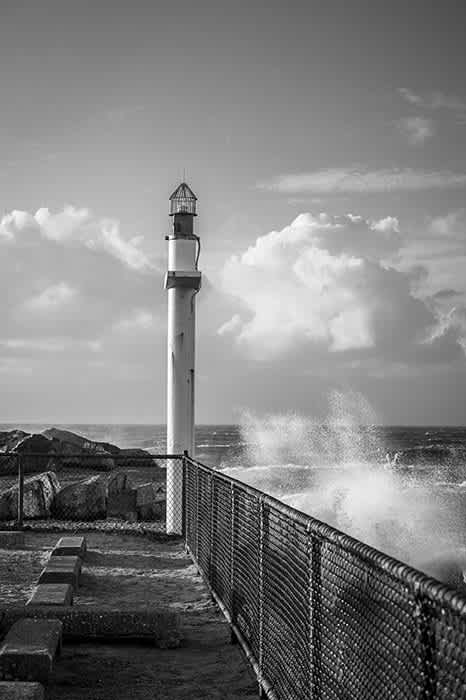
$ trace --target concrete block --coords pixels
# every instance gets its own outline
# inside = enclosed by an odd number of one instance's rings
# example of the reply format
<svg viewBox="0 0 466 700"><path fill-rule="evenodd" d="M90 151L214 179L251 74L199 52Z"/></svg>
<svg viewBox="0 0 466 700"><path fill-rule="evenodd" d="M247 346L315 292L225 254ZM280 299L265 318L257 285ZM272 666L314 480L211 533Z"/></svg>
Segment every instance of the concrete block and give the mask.
<svg viewBox="0 0 466 700"><path fill-rule="evenodd" d="M0 531L0 548L9 548L20 547L24 546L25 538L24 532L20 531Z"/></svg>
<svg viewBox="0 0 466 700"><path fill-rule="evenodd" d="M64 555L62 556L50 557L38 580L38 584L53 583L69 583L75 591L79 586L81 570L81 559L76 556L68 556Z"/></svg>
<svg viewBox="0 0 466 700"><path fill-rule="evenodd" d="M46 683L53 668L53 662L61 647L62 625L61 621L56 619L33 619L22 619L13 624L6 636L0 648L0 678L4 680L35 681Z"/></svg>
<svg viewBox="0 0 466 700"><path fill-rule="evenodd" d="M0 636L15 620L32 617L36 619L59 619L63 625L63 639L68 642L98 640L109 642L133 641L137 640L151 643L160 648L176 648L180 646L182 635L180 616L171 609L154 607L151 611L141 610L109 611L96 606L83 608L79 606L65 607L56 606L48 608L44 606L31 607L27 606L10 607L0 611Z"/></svg>
<svg viewBox="0 0 466 700"><path fill-rule="evenodd" d="M77 556L84 560L87 547L86 538L79 536L66 536L61 538L52 551L52 556Z"/></svg>
<svg viewBox="0 0 466 700"><path fill-rule="evenodd" d="M44 700L45 696L43 687L40 683L28 682L16 682L0 681L0 700Z"/></svg>
<svg viewBox="0 0 466 700"><path fill-rule="evenodd" d="M31 606L41 605L50 606L56 605L61 606L67 606L72 605L73 597L73 588L71 584L67 583L42 583L37 586L26 605Z"/></svg>

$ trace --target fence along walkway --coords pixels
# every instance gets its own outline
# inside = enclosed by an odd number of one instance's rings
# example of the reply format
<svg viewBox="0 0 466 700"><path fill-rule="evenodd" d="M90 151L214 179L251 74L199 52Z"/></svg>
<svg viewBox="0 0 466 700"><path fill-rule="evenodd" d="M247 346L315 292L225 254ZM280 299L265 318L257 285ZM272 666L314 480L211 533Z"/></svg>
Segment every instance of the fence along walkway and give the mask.
<svg viewBox="0 0 466 700"><path fill-rule="evenodd" d="M454 590L259 491L187 457L176 455L156 455L139 459L133 456L115 460L114 467L126 470L136 483L156 478L156 460L184 460L183 516L185 541L189 551L255 671L262 693L272 700L430 700L466 699L466 599ZM51 466L43 455L2 454L2 489L18 481L18 522L21 526L24 478ZM66 467L69 457L54 457L58 477L65 483L102 470L95 456L76 455Z"/></svg>
<svg viewBox="0 0 466 700"><path fill-rule="evenodd" d="M273 700L377 700L446 699L466 698L466 599L452 589L261 492L186 457L184 501L186 544L214 597L225 614L256 673L262 693Z"/></svg>

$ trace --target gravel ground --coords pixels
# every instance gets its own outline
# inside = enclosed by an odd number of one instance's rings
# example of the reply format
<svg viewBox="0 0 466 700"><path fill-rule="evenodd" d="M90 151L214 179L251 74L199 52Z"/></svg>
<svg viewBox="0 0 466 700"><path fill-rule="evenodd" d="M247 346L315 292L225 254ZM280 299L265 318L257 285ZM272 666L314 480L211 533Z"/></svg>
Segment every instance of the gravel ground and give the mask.
<svg viewBox="0 0 466 700"><path fill-rule="evenodd" d="M149 609L160 606L178 611L184 640L179 649L163 650L144 645L86 643L64 645L62 656L56 665L46 696L47 700L163 700L206 700L257 697L257 687L252 674L238 647L230 644L229 628L212 602L208 592L180 541L171 540L162 542L149 535L114 534L87 532L88 553L83 567L82 584L73 605L81 607L98 605L105 609ZM15 550L0 550L0 593L4 602L24 602L30 594L50 550L60 537L59 533L26 532L24 548Z"/></svg>

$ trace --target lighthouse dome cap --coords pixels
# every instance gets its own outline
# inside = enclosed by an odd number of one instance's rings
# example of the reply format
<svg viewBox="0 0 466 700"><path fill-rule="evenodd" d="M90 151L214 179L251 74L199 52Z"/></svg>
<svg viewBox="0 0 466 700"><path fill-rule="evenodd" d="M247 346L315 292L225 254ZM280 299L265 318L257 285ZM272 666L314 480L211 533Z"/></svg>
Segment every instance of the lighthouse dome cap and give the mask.
<svg viewBox="0 0 466 700"><path fill-rule="evenodd" d="M186 214L196 216L196 204L197 198L189 186L183 181L177 188L170 197L170 216L177 214Z"/></svg>

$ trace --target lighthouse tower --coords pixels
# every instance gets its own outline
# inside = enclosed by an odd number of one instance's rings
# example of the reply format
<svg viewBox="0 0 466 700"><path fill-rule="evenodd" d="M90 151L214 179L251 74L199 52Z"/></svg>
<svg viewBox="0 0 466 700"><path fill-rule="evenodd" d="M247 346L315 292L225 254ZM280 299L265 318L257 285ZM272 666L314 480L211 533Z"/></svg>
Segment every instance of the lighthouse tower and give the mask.
<svg viewBox="0 0 466 700"><path fill-rule="evenodd" d="M194 384L195 362L195 297L201 286L201 274L198 270L198 262L200 250L200 239L194 232L194 221L197 198L186 183L181 183L170 197L170 215L173 221L173 231L165 238L168 242L168 271L165 278L165 287L168 292L167 438L167 454L180 454L187 450L192 457L194 453ZM183 478L182 464L172 459L167 466L167 485L166 524L168 533L182 534Z"/></svg>

